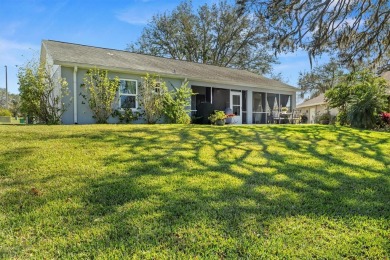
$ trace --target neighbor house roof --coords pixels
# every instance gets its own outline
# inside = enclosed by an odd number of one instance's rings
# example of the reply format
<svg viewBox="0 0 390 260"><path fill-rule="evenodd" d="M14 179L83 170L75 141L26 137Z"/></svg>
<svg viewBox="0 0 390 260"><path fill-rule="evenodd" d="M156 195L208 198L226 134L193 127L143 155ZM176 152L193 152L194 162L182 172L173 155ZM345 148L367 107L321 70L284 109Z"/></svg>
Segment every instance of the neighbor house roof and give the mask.
<svg viewBox="0 0 390 260"><path fill-rule="evenodd" d="M186 78L190 80L217 83L222 83L240 86L267 88L290 91L299 91L296 88L278 81L270 79L248 71L190 62L129 52L104 48L47 40L42 41L42 50L52 59L53 64L65 66L77 66L83 68L97 67L115 71L139 73L143 74L147 73L158 74L163 77L182 78Z"/></svg>
<svg viewBox="0 0 390 260"><path fill-rule="evenodd" d="M300 108L313 106L326 104L325 97L323 93L318 96L314 98L308 100L296 106L298 107L296 108Z"/></svg>
<svg viewBox="0 0 390 260"><path fill-rule="evenodd" d="M390 84L390 71L385 71L387 72L383 72L381 75L381 77L383 77L388 83L389 86ZM386 93L390 95L390 87L388 87L386 91Z"/></svg>
<svg viewBox="0 0 390 260"><path fill-rule="evenodd" d="M390 83L390 71L385 71L387 72L384 72L380 75L385 79Z"/></svg>

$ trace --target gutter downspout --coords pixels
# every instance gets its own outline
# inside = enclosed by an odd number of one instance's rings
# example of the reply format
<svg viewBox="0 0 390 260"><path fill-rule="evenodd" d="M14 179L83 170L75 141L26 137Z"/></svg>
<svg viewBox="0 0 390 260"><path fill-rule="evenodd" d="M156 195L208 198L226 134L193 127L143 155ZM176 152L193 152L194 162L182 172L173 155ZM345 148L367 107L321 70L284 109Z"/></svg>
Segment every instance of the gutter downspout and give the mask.
<svg viewBox="0 0 390 260"><path fill-rule="evenodd" d="M78 124L78 118L77 113L78 115L77 106L77 101L78 103L77 96L77 73L78 67L76 66L74 67L73 76L73 98L74 120L74 124Z"/></svg>

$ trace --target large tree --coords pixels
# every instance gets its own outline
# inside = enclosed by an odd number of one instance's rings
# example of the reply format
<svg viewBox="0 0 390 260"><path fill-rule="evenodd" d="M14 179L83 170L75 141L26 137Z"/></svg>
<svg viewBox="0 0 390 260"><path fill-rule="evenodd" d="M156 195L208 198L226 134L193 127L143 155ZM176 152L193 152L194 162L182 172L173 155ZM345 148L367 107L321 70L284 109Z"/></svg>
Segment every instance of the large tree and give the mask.
<svg viewBox="0 0 390 260"><path fill-rule="evenodd" d="M269 37L276 52L293 51L302 48L308 51L311 58L326 51L336 52L345 64L352 64L357 61L364 62L377 66L382 66L383 69L390 69L389 63L390 53L390 0L237 0L238 5L242 7L242 11L251 11L255 13L261 24L265 24L269 32Z"/></svg>
<svg viewBox="0 0 390 260"><path fill-rule="evenodd" d="M301 90L301 98L308 94L310 99L311 98L315 97L323 93L332 88L341 81L340 80L344 73L338 62L332 59L329 63L319 66L314 67L310 72L300 72L298 84Z"/></svg>
<svg viewBox="0 0 390 260"><path fill-rule="evenodd" d="M184 1L172 11L154 15L138 40L128 46L128 50L140 53L172 58L181 60L249 70L263 74L271 72L272 68L271 64L276 62L275 56L270 55L265 36L266 28L257 22L254 16L247 12L240 13L236 5L231 5L224 1L209 6L207 4L200 6L198 10L193 10L191 1Z"/></svg>

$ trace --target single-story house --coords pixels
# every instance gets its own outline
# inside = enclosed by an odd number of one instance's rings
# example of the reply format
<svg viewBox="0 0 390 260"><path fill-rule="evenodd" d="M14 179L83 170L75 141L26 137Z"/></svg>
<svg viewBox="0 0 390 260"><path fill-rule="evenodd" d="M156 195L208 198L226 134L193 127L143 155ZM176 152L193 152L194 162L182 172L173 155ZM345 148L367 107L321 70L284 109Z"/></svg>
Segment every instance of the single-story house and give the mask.
<svg viewBox="0 0 390 260"><path fill-rule="evenodd" d="M338 112L338 109L334 108L333 109L329 109L328 105L325 99L325 95L323 93L318 96L303 102L303 103L297 105L296 109L298 113L302 115L306 115L308 118L308 123L315 123L316 117L318 116L329 112L331 116L336 116Z"/></svg>
<svg viewBox="0 0 390 260"><path fill-rule="evenodd" d="M63 98L65 103L71 103L68 109L63 115L62 120L64 124L86 124L95 123L88 105L80 94L84 76L88 69L95 68L109 70L109 77L119 76L122 86L127 86L125 91L120 87L116 104L117 109L126 108L139 109L137 99L138 89L143 77L147 74L158 75L166 84L169 89L178 88L186 80L195 94L191 101L191 111L195 114L198 107L205 102L211 103L218 110L225 110L229 107L235 115L234 120L236 124L263 124L267 123L272 110L279 110L283 107L287 107L290 112L295 108L296 93L298 89L289 85L259 75L248 71L183 61L117 50L49 40L43 40L41 47L41 62L51 69L54 76L60 78L65 78L68 83L70 95ZM114 124L118 121L114 118L110 118L109 122Z"/></svg>

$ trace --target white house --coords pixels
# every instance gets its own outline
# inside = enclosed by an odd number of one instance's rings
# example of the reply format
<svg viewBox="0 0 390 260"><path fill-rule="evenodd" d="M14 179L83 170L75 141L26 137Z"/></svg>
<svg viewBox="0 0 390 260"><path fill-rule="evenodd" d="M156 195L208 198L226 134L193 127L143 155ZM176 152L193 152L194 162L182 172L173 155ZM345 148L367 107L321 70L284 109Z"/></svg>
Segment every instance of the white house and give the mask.
<svg viewBox="0 0 390 260"><path fill-rule="evenodd" d="M338 112L338 110L334 108L330 110L326 101L323 93L316 97L303 102L296 107L297 112L302 115L306 115L308 118L308 123L315 123L316 116L318 116L329 112L331 116L336 116Z"/></svg>
<svg viewBox="0 0 390 260"><path fill-rule="evenodd" d="M184 81L188 81L191 88L196 95L192 97L191 106L193 113L205 102L212 103L215 109L222 110L229 108L237 115L233 118L237 124L263 124L269 122L268 118L272 110L287 107L291 112L295 107L296 93L298 89L289 85L247 71L177 60L110 49L48 40L43 40L41 47L41 61L53 70L52 74L66 79L69 87L70 96L64 98L64 102L71 103L69 109L64 113L62 120L64 124L89 124L95 122L87 103L83 99L80 94L84 76L88 69L95 67L101 69L108 70L110 77L118 76L121 81L121 87L118 92L118 101L115 105L117 109L125 108L138 109L137 95L141 80L147 73L159 75L170 89L180 87ZM116 118L110 118L109 122L116 123Z"/></svg>

